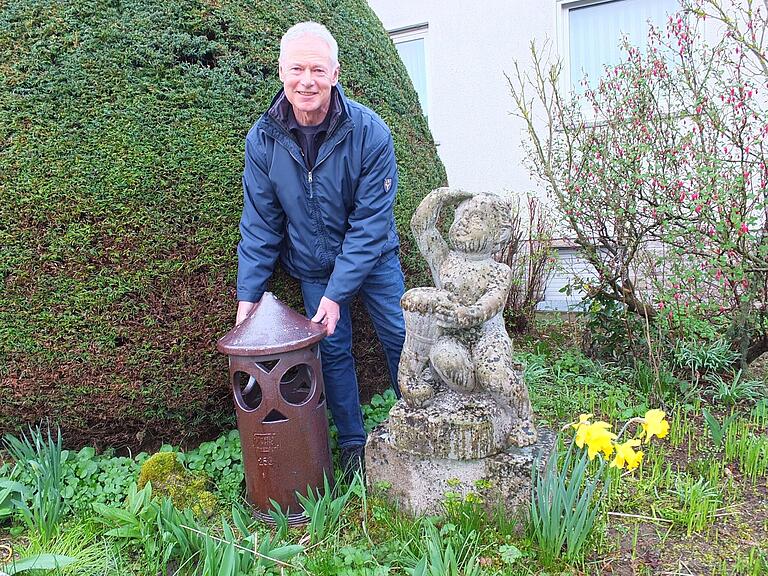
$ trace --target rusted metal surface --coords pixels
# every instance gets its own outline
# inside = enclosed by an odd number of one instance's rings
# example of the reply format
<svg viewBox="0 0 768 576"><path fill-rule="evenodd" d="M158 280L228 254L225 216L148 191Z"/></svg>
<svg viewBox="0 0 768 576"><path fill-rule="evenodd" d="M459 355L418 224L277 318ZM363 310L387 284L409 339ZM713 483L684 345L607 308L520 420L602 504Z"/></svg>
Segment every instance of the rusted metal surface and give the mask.
<svg viewBox="0 0 768 576"><path fill-rule="evenodd" d="M229 369L242 448L248 500L260 518L269 521L268 510L272 508L271 499L277 502L283 511L288 510L290 523L299 523L305 520L301 507L294 494L298 491L306 495L307 487L322 488L324 475L333 480L324 389L318 343L325 335L325 329L290 309L269 293L265 293L256 309L240 324L218 341L218 350L229 355Z"/></svg>

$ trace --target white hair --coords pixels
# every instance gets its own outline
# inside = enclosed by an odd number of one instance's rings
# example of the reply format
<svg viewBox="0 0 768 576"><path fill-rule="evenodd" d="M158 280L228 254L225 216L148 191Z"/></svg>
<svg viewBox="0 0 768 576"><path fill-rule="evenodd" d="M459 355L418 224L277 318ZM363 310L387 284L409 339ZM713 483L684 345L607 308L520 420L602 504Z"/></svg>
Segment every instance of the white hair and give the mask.
<svg viewBox="0 0 768 576"><path fill-rule="evenodd" d="M287 43L293 40L306 36L314 36L324 41L330 49L331 55L331 61L334 66L338 65L338 44L332 35L325 26L316 22L308 21L295 24L285 32L281 39L280 46L280 61L282 62Z"/></svg>

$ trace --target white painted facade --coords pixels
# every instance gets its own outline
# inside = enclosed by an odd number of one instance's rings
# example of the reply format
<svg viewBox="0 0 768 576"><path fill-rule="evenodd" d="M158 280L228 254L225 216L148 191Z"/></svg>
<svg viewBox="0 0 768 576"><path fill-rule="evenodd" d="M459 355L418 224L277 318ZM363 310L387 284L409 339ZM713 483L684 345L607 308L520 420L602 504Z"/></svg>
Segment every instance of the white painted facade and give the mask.
<svg viewBox="0 0 768 576"><path fill-rule="evenodd" d="M474 191L503 192L525 192L534 190L535 186L522 164L523 123L510 115L514 106L504 73L513 73L513 61L517 59L525 66L529 61L528 46L533 39L539 41L555 35L556 2L548 0L484 0L475 3L457 0L368 0L388 32L426 24L426 29L413 32L411 36L424 37L429 124L445 167L450 185Z"/></svg>
<svg viewBox="0 0 768 576"><path fill-rule="evenodd" d="M513 77L517 61L522 71L531 68L531 42L540 48L547 42L552 56L564 61L564 82L574 84L570 77L570 49L578 43L585 60L580 70L602 70L601 54L614 50L617 54L621 33L627 33L633 42L645 42L648 20L664 22L670 6L678 7L675 0L482 0L473 3L460 0L367 0L396 43L423 38L424 63L428 122L447 172L449 185L467 190L524 196L529 193L544 197L542 186L531 177L524 163L523 142L528 139L523 122L511 114L514 106L505 74ZM591 275L586 264L567 241L558 246L559 263L546 288L544 301L538 307L543 310L568 310L578 306L581 294L566 295L559 291L575 273L583 277Z"/></svg>

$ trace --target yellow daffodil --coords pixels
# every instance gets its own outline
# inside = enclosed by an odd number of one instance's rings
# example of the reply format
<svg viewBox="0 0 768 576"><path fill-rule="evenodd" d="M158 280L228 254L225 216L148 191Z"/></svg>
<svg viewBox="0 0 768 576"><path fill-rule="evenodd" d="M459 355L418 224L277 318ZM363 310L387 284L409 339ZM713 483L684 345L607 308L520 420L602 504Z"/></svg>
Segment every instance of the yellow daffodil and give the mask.
<svg viewBox="0 0 768 576"><path fill-rule="evenodd" d="M579 448L583 448L585 444L587 445L589 458L592 459L601 451L606 458L610 457L614 450L613 441L617 436L608 430L612 427L607 422L598 421L591 424L585 424L580 426L577 430L575 440L576 444Z"/></svg>
<svg viewBox="0 0 768 576"><path fill-rule="evenodd" d="M580 414L578 422L572 423L571 426L577 430L582 427L589 424L589 420L593 417L593 414Z"/></svg>
<svg viewBox="0 0 768 576"><path fill-rule="evenodd" d="M670 427L668 422L665 418L665 412L658 409L652 409L647 411L643 419L642 426L641 438L644 438L646 442L650 442L651 438L655 435L660 439L665 437L668 433Z"/></svg>
<svg viewBox="0 0 768 576"><path fill-rule="evenodd" d="M641 441L638 439L632 439L616 446L616 453L614 458L610 465L612 467L624 468L625 464L628 470L634 470L639 465L643 458L643 451L635 451L634 448L641 445Z"/></svg>

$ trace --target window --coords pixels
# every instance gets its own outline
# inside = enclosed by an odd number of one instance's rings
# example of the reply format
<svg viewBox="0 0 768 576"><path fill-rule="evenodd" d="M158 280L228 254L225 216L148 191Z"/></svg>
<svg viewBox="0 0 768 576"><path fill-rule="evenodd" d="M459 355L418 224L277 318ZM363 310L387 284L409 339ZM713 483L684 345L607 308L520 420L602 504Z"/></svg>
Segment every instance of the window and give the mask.
<svg viewBox="0 0 768 576"><path fill-rule="evenodd" d="M577 91L583 90L580 84L582 78L587 75L591 86L595 86L598 78L602 75L605 66L618 64L624 55L620 46L622 37L626 36L631 44L642 47L647 44L648 22L660 27L665 27L669 15L678 11L680 7L677 0L615 0L605 1L584 0L577 2L562 2L560 33L561 37L562 53L567 59L566 71L569 76L569 84Z"/></svg>
<svg viewBox="0 0 768 576"><path fill-rule="evenodd" d="M424 115L428 118L427 81L425 40L427 28L426 23L395 30L389 32L391 38L406 69L417 94Z"/></svg>

